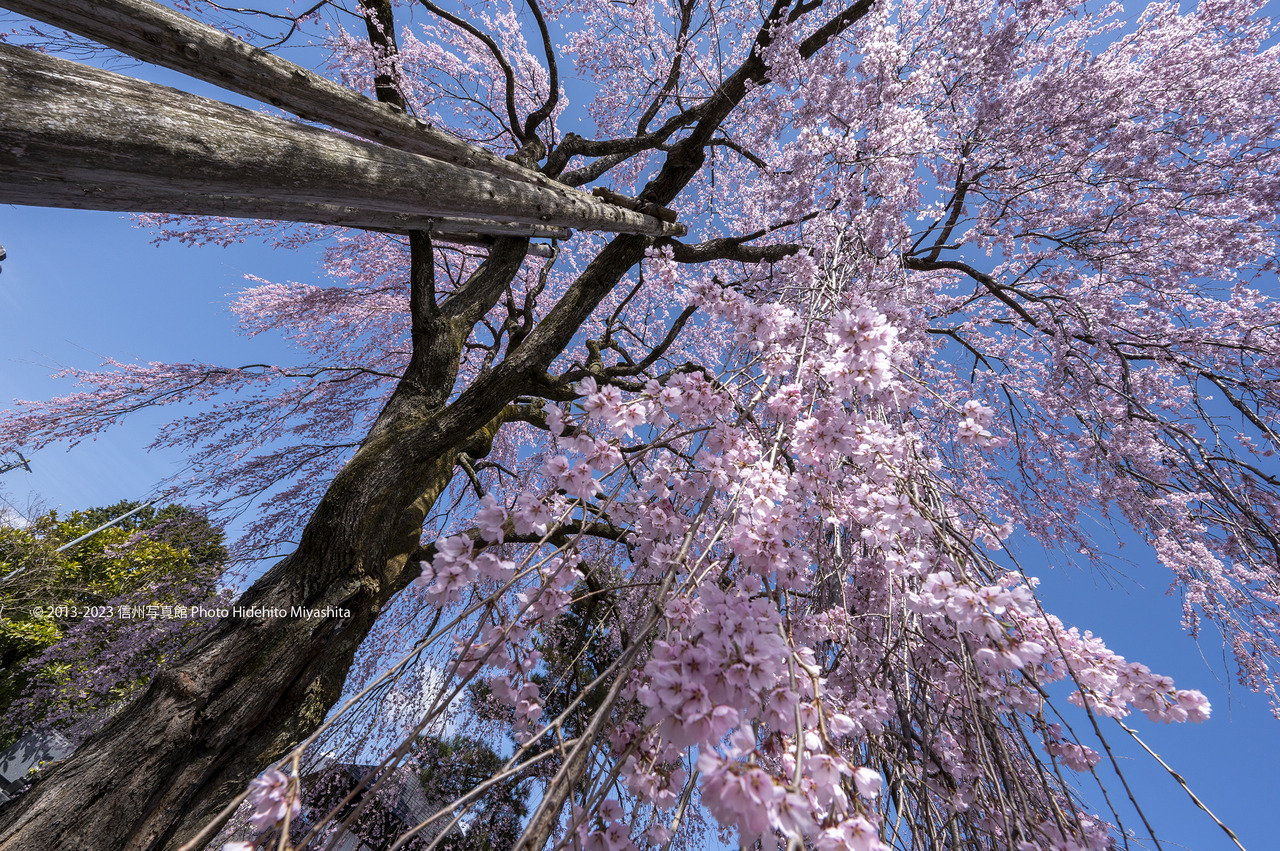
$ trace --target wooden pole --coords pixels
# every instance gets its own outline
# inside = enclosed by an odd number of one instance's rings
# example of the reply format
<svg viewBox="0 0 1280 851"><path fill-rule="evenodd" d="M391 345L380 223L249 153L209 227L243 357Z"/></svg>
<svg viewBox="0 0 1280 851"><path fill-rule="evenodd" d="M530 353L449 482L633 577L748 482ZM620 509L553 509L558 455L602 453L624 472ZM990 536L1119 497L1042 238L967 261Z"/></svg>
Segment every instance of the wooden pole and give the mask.
<svg viewBox="0 0 1280 851"><path fill-rule="evenodd" d="M456 165L485 171L547 186L564 186L549 178L439 130L388 104L376 102L324 77L151 0L0 0L0 6L67 30L144 61L169 68L279 108L304 119L317 122L406 151L422 154Z"/></svg>
<svg viewBox="0 0 1280 851"><path fill-rule="evenodd" d="M350 216L350 224L404 230L404 215L421 219L457 218L495 222L500 233L513 224L658 235L680 234L684 228L597 199L576 190L539 185L474 170L322 130L12 46L0 45L0 203L204 215L233 215L340 223L334 217ZM454 229L480 232L476 226Z"/></svg>
<svg viewBox="0 0 1280 851"><path fill-rule="evenodd" d="M574 232L566 227L517 223L503 223L485 219L386 213L333 204L291 202L260 196L200 195L155 188L150 190L151 207L164 207L148 211L174 214L267 219L356 228L395 233L426 230L437 240L473 242L497 236L568 239ZM4 176L0 173L0 202L30 206L56 206L64 208L140 212L137 191L109 183L91 182L80 184L59 203L52 203L49 188L42 182L6 184Z"/></svg>

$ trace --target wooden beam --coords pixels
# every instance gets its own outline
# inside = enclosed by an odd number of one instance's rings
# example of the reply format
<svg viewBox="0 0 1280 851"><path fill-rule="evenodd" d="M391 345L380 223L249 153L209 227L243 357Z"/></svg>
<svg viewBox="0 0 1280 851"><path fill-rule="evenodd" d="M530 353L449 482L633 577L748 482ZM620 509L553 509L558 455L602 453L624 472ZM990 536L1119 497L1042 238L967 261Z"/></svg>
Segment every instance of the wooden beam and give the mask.
<svg viewBox="0 0 1280 851"><path fill-rule="evenodd" d="M572 230L563 227L520 223L505 223L482 219L435 216L420 216L369 211L332 204L290 202L257 196L202 195L151 189L151 206L165 209L148 211L174 214L266 219L347 227L397 233L425 230L441 240L453 234L470 243L476 238L499 236L566 239L572 236ZM8 182L0 175L0 201L27 206L57 206L62 208L138 212L138 194L135 187L91 182L78 185L74 193L67 193L57 205L51 204L49 189L44 181Z"/></svg>
<svg viewBox="0 0 1280 851"><path fill-rule="evenodd" d="M335 224L334 216L350 216L348 223L397 229L396 223L378 223L387 215L426 218L459 218L513 224L655 235L678 235L684 228L598 200L581 191L539 185L481 172L277 118L16 47L0 44L0 202L76 208L293 219Z"/></svg>
<svg viewBox="0 0 1280 851"><path fill-rule="evenodd" d="M0 0L0 6L77 34L141 60L169 68L279 108L304 119L317 122L406 151L418 153L448 162L547 186L564 186L545 176L525 168L408 115L396 107L374 101L324 77L151 0Z"/></svg>

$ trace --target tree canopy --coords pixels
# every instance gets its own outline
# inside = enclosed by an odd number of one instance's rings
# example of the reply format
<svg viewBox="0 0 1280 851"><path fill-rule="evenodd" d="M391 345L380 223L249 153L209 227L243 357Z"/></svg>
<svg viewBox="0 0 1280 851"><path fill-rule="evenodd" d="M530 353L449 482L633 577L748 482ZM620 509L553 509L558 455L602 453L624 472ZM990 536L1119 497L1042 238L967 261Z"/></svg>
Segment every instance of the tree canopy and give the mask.
<svg viewBox="0 0 1280 851"><path fill-rule="evenodd" d="M261 236L281 248L322 243L327 281L253 282L232 305L245 334L283 334L299 351L294 364L123 363L70 373L80 391L15 407L0 419L0 450L86 439L144 407L194 403L156 442L187 450L210 499L253 515L239 555L283 557L126 709L0 817L0 842L157 848L197 847L247 798L250 824L227 848L274 840L318 847L359 820L362 807L457 729L492 746L490 786L457 783L455 798L387 847L456 834L488 790L531 779L539 786L511 851L691 847L711 835L791 849L1105 849L1131 841L1116 812L1091 813L1070 782L1106 757L1101 724L1138 712L1155 722L1205 721L1208 700L1061 621L1035 592L1040 546L1107 560L1114 524L1147 541L1184 601L1184 627L1220 630L1241 682L1276 703L1280 591L1280 308L1274 294L1280 178L1277 28L1253 2L1154 3L1142 9L1054 0L665 1L321 2L303 11L180 4L222 31L152 27L145 0L30 3L2 2L130 54L196 74L323 127L246 119L163 91L124 147L76 131L77 172L31 114L0 131L0 198L30 202L41 180L60 204L141 210L165 237L213 244ZM458 232L436 166L417 162L442 132L505 157L527 185L568 200L583 186L643 221L619 233ZM146 88L0 45L25 91L47 91L63 128L95 88L146 102ZM379 761L325 820L301 818L299 784L317 755L337 746L377 753ZM237 175L268 175L284 144L316 160L315 171L246 187ZM294 74L267 54L305 43L315 66ZM168 152L158 180L136 177L136 151ZM9 44L68 45L36 26L8 37ZM216 129L167 119L169 106L218 118ZM260 215L304 224L176 216L180 213ZM348 157L352 186L334 190L337 155ZM151 744L126 770L120 748ZM174 165L205 150L198 174ZM281 82L268 93L246 66Z"/></svg>

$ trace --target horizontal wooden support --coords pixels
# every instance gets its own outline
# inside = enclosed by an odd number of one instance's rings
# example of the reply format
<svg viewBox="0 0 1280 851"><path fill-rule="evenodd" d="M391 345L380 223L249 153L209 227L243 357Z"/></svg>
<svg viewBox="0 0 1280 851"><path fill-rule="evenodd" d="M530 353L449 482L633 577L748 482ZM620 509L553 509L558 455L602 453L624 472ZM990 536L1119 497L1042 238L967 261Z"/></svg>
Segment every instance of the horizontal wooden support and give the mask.
<svg viewBox="0 0 1280 851"><path fill-rule="evenodd" d="M279 220L391 232L428 231L442 240L446 234L479 238L501 236L567 240L574 232L564 227L518 223L505 223L472 218L418 216L367 211L330 204L314 204L283 202L264 197L203 195L147 189L148 206L166 208L149 212ZM116 184L87 183L77 186L78 194L63 193L62 202L55 205L61 208L137 212L141 201L136 187ZM7 203L31 206L50 206L48 181L38 178L25 179L21 175L9 180L0 177L0 199Z"/></svg>
<svg viewBox="0 0 1280 851"><path fill-rule="evenodd" d="M496 223L490 232L507 232L506 226L518 225L677 236L684 228L598 200L583 192L534 184L478 171L255 112L16 47L0 44L0 203L204 215L233 215L396 229L413 226L399 216L416 220L456 218ZM480 227L468 225L457 230L480 231Z"/></svg>
<svg viewBox="0 0 1280 851"><path fill-rule="evenodd" d="M77 34L141 60L169 68L279 108L304 119L317 122L406 151L426 155L450 163L548 186L563 185L403 113L396 107L374 101L324 77L151 0L0 0L0 6Z"/></svg>

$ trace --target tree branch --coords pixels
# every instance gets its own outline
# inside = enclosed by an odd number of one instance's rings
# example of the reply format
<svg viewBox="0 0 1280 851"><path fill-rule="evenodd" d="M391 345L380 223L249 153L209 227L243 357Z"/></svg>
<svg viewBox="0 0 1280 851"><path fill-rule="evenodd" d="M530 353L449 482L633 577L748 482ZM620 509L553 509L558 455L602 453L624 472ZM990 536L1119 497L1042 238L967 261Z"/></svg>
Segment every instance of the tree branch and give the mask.
<svg viewBox="0 0 1280 851"><path fill-rule="evenodd" d="M493 38L469 22L443 9L430 0L418 0L422 5L434 14L451 24L466 32L484 44L500 67L505 78L505 102L507 113L508 128L515 140L523 145L527 138L523 130L515 104L515 76L511 66Z"/></svg>
<svg viewBox="0 0 1280 851"><path fill-rule="evenodd" d="M527 0L530 9L535 18L542 39L545 57L547 61L549 86L548 95L541 106L527 117L524 127L525 139L537 139L536 132L541 123L554 111L559 99L559 79L554 47L542 12L536 0ZM536 157L531 157L535 161L541 158L541 153Z"/></svg>
<svg viewBox="0 0 1280 851"><path fill-rule="evenodd" d="M369 40L375 49L375 71L374 75L375 95L378 101L390 104L402 111L406 111L406 103L400 90L394 69L398 56L398 47L396 43L394 14L389 0L360 0L360 8L365 19Z"/></svg>
<svg viewBox="0 0 1280 851"><path fill-rule="evenodd" d="M703 263L718 260L728 260L746 263L775 262L804 250L804 246L794 243L786 243L761 246L749 246L741 244L750 237L723 237L692 245L685 244L673 239L664 240L659 244L672 247L674 260L687 264Z"/></svg>
<svg viewBox="0 0 1280 851"><path fill-rule="evenodd" d="M647 109L642 114L637 124L637 135L644 135L649 123L657 114L662 104L674 91L680 77L684 52L684 39L687 37L692 18L692 12L696 5L696 0L680 0L680 23L674 40L675 55L664 84Z"/></svg>

